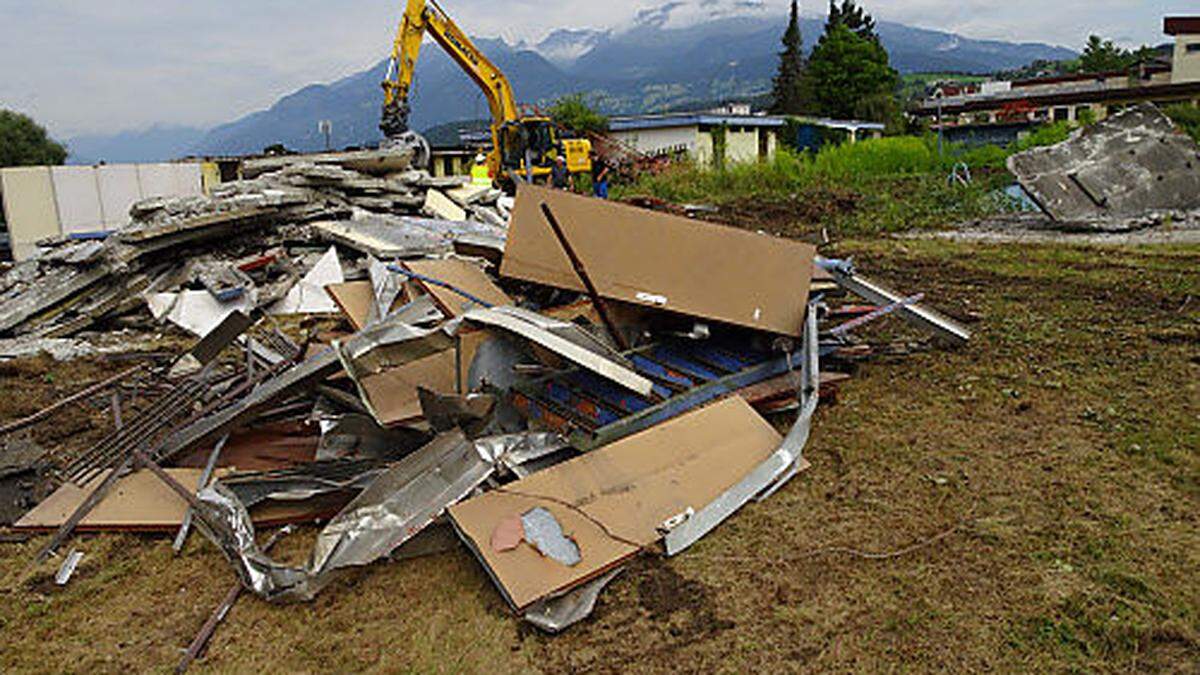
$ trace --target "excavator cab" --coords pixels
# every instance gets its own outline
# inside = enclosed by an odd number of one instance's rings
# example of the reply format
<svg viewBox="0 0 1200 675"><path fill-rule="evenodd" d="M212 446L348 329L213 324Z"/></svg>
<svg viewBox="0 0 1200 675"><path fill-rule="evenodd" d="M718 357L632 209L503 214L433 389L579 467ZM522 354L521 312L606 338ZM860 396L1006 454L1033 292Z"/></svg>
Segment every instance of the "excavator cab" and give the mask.
<svg viewBox="0 0 1200 675"><path fill-rule="evenodd" d="M530 117L502 124L497 130L495 141L500 165L498 175L506 175L513 171L523 178L526 174L526 163L528 157L532 162L533 175L537 177L546 175L550 170L559 151L558 134L554 125L548 118Z"/></svg>

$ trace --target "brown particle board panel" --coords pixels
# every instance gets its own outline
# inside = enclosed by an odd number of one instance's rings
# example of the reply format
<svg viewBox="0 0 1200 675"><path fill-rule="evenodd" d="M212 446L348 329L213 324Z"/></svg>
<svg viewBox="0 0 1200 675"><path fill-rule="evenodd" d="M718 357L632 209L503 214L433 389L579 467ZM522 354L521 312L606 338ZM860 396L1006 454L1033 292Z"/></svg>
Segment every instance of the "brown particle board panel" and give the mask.
<svg viewBox="0 0 1200 675"><path fill-rule="evenodd" d="M491 281L481 267L473 262L456 258L411 260L403 262L405 268L415 273L444 282L470 294L479 299L492 305L502 306L513 304L513 300ZM459 316L476 305L462 295L440 285L426 283L418 279L414 282L420 284L434 299L440 308L454 316Z"/></svg>
<svg viewBox="0 0 1200 675"><path fill-rule="evenodd" d="M550 189L520 183L500 275L582 292L584 288L539 207L548 204L601 296L780 334L800 336L816 250L811 245Z"/></svg>
<svg viewBox="0 0 1200 675"><path fill-rule="evenodd" d="M393 426L420 419L422 414L417 391L418 386L440 393L451 394L457 391L457 371L455 349L449 349L395 368L366 376L361 383L371 405L377 413L377 421L384 426Z"/></svg>
<svg viewBox="0 0 1200 675"><path fill-rule="evenodd" d="M511 604L518 609L596 577L660 538L658 525L690 508L699 511L753 470L777 449L782 437L740 397L729 397L569 461L451 507L449 516L486 566ZM581 548L582 562L570 567L544 557L527 544L499 553L490 546L492 532L503 519L524 513L537 505L549 510Z"/></svg>

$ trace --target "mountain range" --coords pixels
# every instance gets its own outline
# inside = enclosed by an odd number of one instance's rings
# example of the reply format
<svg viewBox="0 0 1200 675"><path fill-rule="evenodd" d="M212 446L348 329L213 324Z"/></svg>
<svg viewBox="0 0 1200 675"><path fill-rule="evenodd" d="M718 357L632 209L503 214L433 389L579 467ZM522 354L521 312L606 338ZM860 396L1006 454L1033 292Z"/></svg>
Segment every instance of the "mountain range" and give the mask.
<svg viewBox="0 0 1200 675"><path fill-rule="evenodd" d="M631 24L614 30L558 29L535 43L511 43L495 38L478 38L475 43L511 79L520 101L544 107L561 95L584 91L604 113L636 113L679 109L695 103L760 96L769 89L786 17L723 11L680 26L676 13L707 5L674 1L639 13ZM337 147L372 145L381 138L377 128L381 95L379 84L386 74L386 60L366 70L328 84L312 84L285 96L270 107L199 134L197 130L156 128L144 133L68 140L73 156L88 161L148 161L191 154L210 155L255 153L277 142L300 152L323 149L326 141L316 126L321 119L333 121L332 146ZM977 40L945 32L880 21L877 30L895 68L901 72L955 72L983 74L1023 66L1037 59L1070 59L1075 52L1046 44ZM459 120L487 118L487 105L477 88L443 52L427 45L418 63L411 98L411 127L421 130ZM823 31L823 19L802 18L801 29L807 49Z"/></svg>

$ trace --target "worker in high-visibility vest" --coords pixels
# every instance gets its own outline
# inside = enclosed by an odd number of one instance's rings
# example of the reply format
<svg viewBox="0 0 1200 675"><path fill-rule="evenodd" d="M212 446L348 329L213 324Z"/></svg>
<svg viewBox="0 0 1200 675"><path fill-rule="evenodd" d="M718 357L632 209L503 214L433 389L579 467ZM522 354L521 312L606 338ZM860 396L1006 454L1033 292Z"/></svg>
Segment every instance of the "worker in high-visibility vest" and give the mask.
<svg viewBox="0 0 1200 675"><path fill-rule="evenodd" d="M486 186L491 187L492 181L486 161L486 156L480 152L475 158L475 162L471 170L471 181L473 185Z"/></svg>

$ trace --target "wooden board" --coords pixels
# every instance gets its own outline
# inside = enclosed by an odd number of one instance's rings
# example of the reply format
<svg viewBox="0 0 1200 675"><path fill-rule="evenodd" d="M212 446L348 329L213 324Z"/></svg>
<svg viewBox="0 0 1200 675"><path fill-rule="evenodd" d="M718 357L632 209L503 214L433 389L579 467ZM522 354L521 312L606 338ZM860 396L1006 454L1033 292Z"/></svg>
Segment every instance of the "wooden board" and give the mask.
<svg viewBox="0 0 1200 675"><path fill-rule="evenodd" d="M361 383L377 416L377 421L383 426L392 426L420 419L422 414L417 391L418 386L440 393L450 394L457 392L457 375L455 351L450 349L395 368L366 376Z"/></svg>
<svg viewBox="0 0 1200 675"><path fill-rule="evenodd" d="M355 330L360 331L365 327L374 298L373 289L371 281L353 281L327 285L324 289L334 301Z"/></svg>
<svg viewBox="0 0 1200 675"><path fill-rule="evenodd" d="M550 207L601 296L632 303L796 337L801 334L816 249L807 244L530 185L519 184L500 275L582 292L584 288L539 207L543 202Z"/></svg>
<svg viewBox="0 0 1200 675"><path fill-rule="evenodd" d="M79 529L165 529L179 526L187 507L185 501L150 471L141 469L118 480L109 493L79 524ZM107 476L109 472L104 472L83 487L67 482L14 524L14 529L51 529L59 527ZM203 469L189 468L169 468L166 472L187 489L195 491Z"/></svg>
<svg viewBox="0 0 1200 675"><path fill-rule="evenodd" d="M513 304L513 300L491 281L483 270L476 263L456 258L415 260L403 262L404 267L412 272L447 283L487 303L500 306ZM433 297L437 305L452 316L459 316L469 309L479 306L458 293L439 285L424 282L418 279L414 281Z"/></svg>
<svg viewBox="0 0 1200 675"><path fill-rule="evenodd" d="M660 538L656 527L690 507L698 511L743 478L776 450L782 437L740 397L727 398L506 486L451 507L449 512L457 528L469 540L514 607L520 609L541 598L592 579ZM506 552L497 552L489 545L492 533L501 520L524 513L537 505L549 510L581 548L582 562L570 567L542 556L526 543Z"/></svg>

